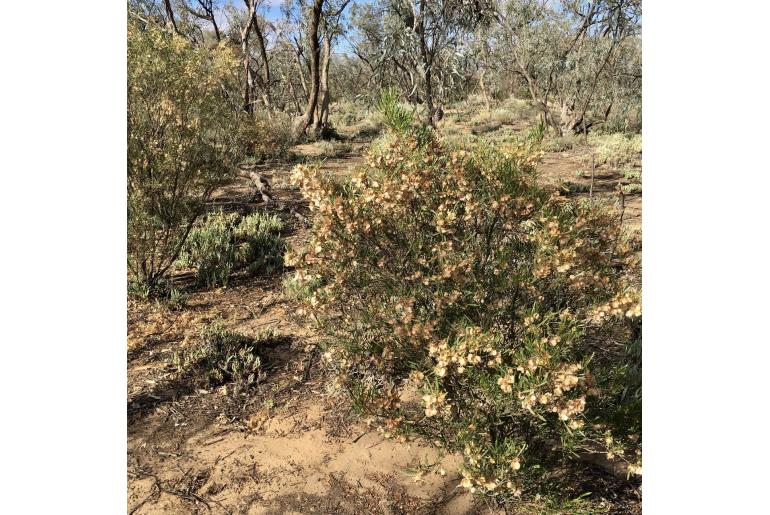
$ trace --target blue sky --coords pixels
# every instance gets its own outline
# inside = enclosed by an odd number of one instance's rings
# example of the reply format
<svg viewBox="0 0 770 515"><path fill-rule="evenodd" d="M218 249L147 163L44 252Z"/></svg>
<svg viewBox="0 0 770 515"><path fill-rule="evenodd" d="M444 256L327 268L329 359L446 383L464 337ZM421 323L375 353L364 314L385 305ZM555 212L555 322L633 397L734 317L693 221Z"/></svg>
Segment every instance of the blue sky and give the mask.
<svg viewBox="0 0 770 515"><path fill-rule="evenodd" d="M282 0L261 0L257 11L269 20L276 21L282 18L281 9ZM217 23L221 29L226 28L228 24L223 9L226 5L231 4L240 10L246 9L243 0L216 0L215 4L218 8L216 12L217 19ZM336 38L334 46L334 53L339 54L352 53L348 42L342 38ZM349 11L352 5L357 2L354 0L347 6L346 11ZM194 7L196 2L190 0L189 4Z"/></svg>

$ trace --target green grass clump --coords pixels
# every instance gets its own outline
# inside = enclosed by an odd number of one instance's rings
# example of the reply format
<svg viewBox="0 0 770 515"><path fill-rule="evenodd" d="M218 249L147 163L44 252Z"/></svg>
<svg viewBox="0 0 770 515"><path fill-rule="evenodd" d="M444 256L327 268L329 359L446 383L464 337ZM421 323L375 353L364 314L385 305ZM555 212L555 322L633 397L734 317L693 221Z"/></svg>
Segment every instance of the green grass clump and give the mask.
<svg viewBox="0 0 770 515"><path fill-rule="evenodd" d="M220 325L207 326L201 333L199 345L176 352L172 357L172 364L179 375L191 375L200 386L217 386L227 383L236 383L241 386L251 385L259 378L261 362L258 352L261 347L278 339L278 335L272 331L261 333L256 338L250 338L239 333L227 330Z"/></svg>
<svg viewBox="0 0 770 515"><path fill-rule="evenodd" d="M284 245L280 235L283 225L278 216L259 213L242 216L236 213L226 213L217 210L198 221L190 233L177 262L178 267L195 269L197 283L210 287L227 284L233 272L238 268L245 268L252 274L263 272L269 273L282 264L282 256Z"/></svg>
<svg viewBox="0 0 770 515"><path fill-rule="evenodd" d="M628 165L640 159L642 151L642 138L640 134L617 133L612 134L597 134L589 136L589 143L594 146L596 151L597 163L602 164L608 164L614 168L618 168L624 165Z"/></svg>
<svg viewBox="0 0 770 515"><path fill-rule="evenodd" d="M349 154L352 150L351 144L347 142L333 140L335 141L322 141L317 144L317 148L319 149L319 155L324 158L334 158L343 156Z"/></svg>
<svg viewBox="0 0 770 515"><path fill-rule="evenodd" d="M570 150L574 147L575 143L574 139L569 136L563 136L561 137L558 136L550 138L544 140L541 149L547 152L562 152Z"/></svg>

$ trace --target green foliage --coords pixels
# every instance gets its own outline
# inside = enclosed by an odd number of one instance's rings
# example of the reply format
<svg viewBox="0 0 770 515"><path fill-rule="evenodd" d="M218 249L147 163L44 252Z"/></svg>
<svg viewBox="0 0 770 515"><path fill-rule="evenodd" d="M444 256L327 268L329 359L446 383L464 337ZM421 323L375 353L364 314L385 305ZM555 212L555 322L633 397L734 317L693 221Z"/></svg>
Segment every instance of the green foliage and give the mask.
<svg viewBox="0 0 770 515"><path fill-rule="evenodd" d="M623 177L628 183L621 185L622 192L625 194L642 194L642 175L641 170L628 169L623 171Z"/></svg>
<svg viewBox="0 0 770 515"><path fill-rule="evenodd" d="M164 307L172 311L181 311L187 306L188 296L177 288L171 288L169 295L158 300L158 302Z"/></svg>
<svg viewBox="0 0 770 515"><path fill-rule="evenodd" d="M223 92L223 87L236 88L238 63L232 51L224 44L210 50L194 46L184 39L152 25L142 27L131 18L128 29L128 103L127 118L128 140L128 266L134 280L143 282L151 287L161 279L175 260L193 223L203 211L205 203L214 189L229 179L241 147L235 127L240 124L238 110Z"/></svg>
<svg viewBox="0 0 770 515"><path fill-rule="evenodd" d="M197 273L197 282L211 287L217 284L226 284L234 268L236 259L236 247L233 236L234 228L238 218L237 213L226 213L217 211L199 220L188 236L177 264L182 267L195 268Z"/></svg>
<svg viewBox="0 0 770 515"><path fill-rule="evenodd" d="M475 125L471 128L471 134L478 135L493 132L501 128L502 124L500 122L492 121L486 122L480 122Z"/></svg>
<svg viewBox="0 0 770 515"><path fill-rule="evenodd" d="M598 2L591 4L595 14L589 21L575 2L565 2L554 5L548 2L534 2L523 0L505 2L501 7L507 19L516 21L499 25L496 30L500 43L494 46L493 51L506 69L521 75L530 99L543 105L547 102L551 113L546 121L556 129L573 131L584 122L598 126L627 130L640 124L641 98L641 40L639 33L641 18L641 4L627 3L620 7L612 2Z"/></svg>
<svg viewBox="0 0 770 515"><path fill-rule="evenodd" d="M340 100L331 104L330 109L330 119L334 126L341 127L347 127L355 125L367 118L368 114L366 106L359 102L348 100Z"/></svg>
<svg viewBox="0 0 770 515"><path fill-rule="evenodd" d="M153 292L153 288L145 282L136 280L130 280L128 283L127 292L129 297L144 299L151 297Z"/></svg>
<svg viewBox="0 0 770 515"><path fill-rule="evenodd" d="M381 118L377 112L376 115L371 115L369 116L359 123L351 128L350 136L354 139L363 139L367 140L372 139L381 134L383 126Z"/></svg>
<svg viewBox="0 0 770 515"><path fill-rule="evenodd" d="M639 183L630 183L632 184L621 185L624 194L641 194L642 192L642 185Z"/></svg>
<svg viewBox="0 0 770 515"><path fill-rule="evenodd" d="M245 152L254 162L261 162L268 159L284 159L288 157L293 143L291 117L285 113L276 112L269 115L261 112L252 117L245 117L239 126L241 139L243 143Z"/></svg>
<svg viewBox="0 0 770 515"><path fill-rule="evenodd" d="M382 90L376 107L383 119L384 124L393 132L397 134L404 134L411 128L414 121L414 112L399 102L399 96L397 92L394 88L387 88Z"/></svg>
<svg viewBox="0 0 770 515"><path fill-rule="evenodd" d="M340 157L350 153L352 151L352 147L350 143L342 141L322 141L317 144L317 148L319 149L321 157L328 158Z"/></svg>
<svg viewBox="0 0 770 515"><path fill-rule="evenodd" d="M542 150L548 152L562 152L570 150L574 147L575 143L574 139L569 136L558 136L544 140L541 146Z"/></svg>
<svg viewBox="0 0 770 515"><path fill-rule="evenodd" d="M260 347L277 338L276 334L271 332L261 334L256 338L252 339L238 333L229 331L217 324L204 329L201 334L201 343L193 347L174 353L172 363L179 375L192 375L201 385L214 386L233 382L243 386L251 385L259 378L261 362L258 352Z"/></svg>
<svg viewBox="0 0 770 515"><path fill-rule="evenodd" d="M501 109L511 114L513 120L520 120L525 121L530 120L536 116L538 112L532 102L520 98L510 97L502 102Z"/></svg>
<svg viewBox="0 0 770 515"><path fill-rule="evenodd" d="M574 452L601 452L628 465L629 472L640 472L641 409L633 393L638 391L641 365L634 346L640 335L641 319L637 242L622 230L618 211L600 202L573 202L548 194L537 185L535 169L538 154L531 143L537 134L500 150L487 145L448 148L433 139L420 146L413 135L395 136L368 160L371 164L341 185L308 166L296 167L294 176L316 215L310 242L286 260L296 266L295 291L307 284L303 308L317 320L326 336L326 358L348 386L356 407L379 420L381 432L387 437L421 435L445 449L464 452L463 486L502 502L540 491L558 470L580 471Z"/></svg>
<svg viewBox="0 0 770 515"><path fill-rule="evenodd" d="M470 119L471 123L477 125L491 122L495 122L501 125L512 125L519 121L527 121L534 117L535 112L531 104L522 100L508 99L503 106L488 111L478 108L469 112L474 113ZM457 121L463 121L462 119Z"/></svg>
<svg viewBox="0 0 770 515"><path fill-rule="evenodd" d="M280 236L283 225L278 216L255 213L243 217L236 213L226 213L216 210L198 221L192 229L180 255L178 266L195 268L197 272L197 282L211 287L219 284L226 285L234 270L239 267L246 267L250 273L269 272L282 264L283 243Z"/></svg>
<svg viewBox="0 0 770 515"><path fill-rule="evenodd" d="M641 182L641 170L628 169L623 171L623 177L627 180L634 182Z"/></svg>
<svg viewBox="0 0 770 515"><path fill-rule="evenodd" d="M186 304L187 296L178 289L174 287L172 282L164 277L152 284L148 284L147 282L139 280L129 280L128 285L127 292L130 297L138 298L143 300L152 299L169 309L176 310L182 309Z"/></svg>
<svg viewBox="0 0 770 515"><path fill-rule="evenodd" d="M248 271L253 274L264 272L268 274L282 265L282 256L285 246L280 234L283 229L283 222L275 215L268 215L260 213L253 213L242 218L234 230L234 238L237 245L236 262L247 267Z"/></svg>
<svg viewBox="0 0 770 515"><path fill-rule="evenodd" d="M586 193L590 191L590 184L577 183L572 181L567 180L563 180L559 182L559 187L566 193L572 194L577 193Z"/></svg>
<svg viewBox="0 0 770 515"><path fill-rule="evenodd" d="M376 109L372 109L359 100L354 101L348 100L340 100L331 104L329 120L331 124L349 137L355 140L363 139L368 140L378 136L382 131L383 124L381 115Z"/></svg>
<svg viewBox="0 0 770 515"><path fill-rule="evenodd" d="M526 136L526 140L532 144L536 145L540 145L543 141L545 134L546 130L546 126L545 122L541 119L540 121L529 129Z"/></svg>
<svg viewBox="0 0 770 515"><path fill-rule="evenodd" d="M320 279L312 277L308 278L304 277L302 273L296 273L284 276L282 283L284 293L289 300L296 301L307 301L313 293L320 285Z"/></svg>
<svg viewBox="0 0 770 515"><path fill-rule="evenodd" d="M640 159L642 151L642 140L641 135L624 133L615 133L613 134L599 134L589 136L589 143L595 147L597 158L597 163L606 163L615 168L631 164Z"/></svg>

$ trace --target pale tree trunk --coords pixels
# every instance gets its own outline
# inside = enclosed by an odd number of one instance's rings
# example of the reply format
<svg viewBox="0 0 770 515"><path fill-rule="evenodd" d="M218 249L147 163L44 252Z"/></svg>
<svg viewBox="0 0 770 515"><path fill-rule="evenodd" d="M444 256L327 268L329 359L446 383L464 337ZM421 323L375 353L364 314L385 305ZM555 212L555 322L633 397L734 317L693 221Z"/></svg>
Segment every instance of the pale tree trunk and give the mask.
<svg viewBox="0 0 770 515"><path fill-rule="evenodd" d="M311 57L310 80L310 90L305 111L295 122L293 130L294 136L297 139L304 134L309 126L313 123L314 115L318 99L320 80L319 67L320 69L320 48L318 36L318 31L323 4L324 0L314 0L308 31L308 39Z"/></svg>
<svg viewBox="0 0 770 515"><path fill-rule="evenodd" d="M272 104L270 94L270 69L263 35L256 18L256 12L254 12L255 19L253 24L257 42L263 66L263 75L260 81L260 87L262 91L262 99L268 114L268 117L271 117Z"/></svg>
<svg viewBox="0 0 770 515"><path fill-rule="evenodd" d="M302 112L294 85L293 81L288 79L282 72L282 78L284 83L288 84L289 90L291 94L293 102L295 106L296 112L297 114L301 114Z"/></svg>
<svg viewBox="0 0 770 515"><path fill-rule="evenodd" d="M483 51L482 68L479 75L479 84L486 110L491 114L491 104L485 81L486 73L489 65L490 57L490 50L486 39L482 32L483 44Z"/></svg>
<svg viewBox="0 0 770 515"><path fill-rule="evenodd" d="M244 0L248 11L248 20L246 25L241 32L241 47L243 63L244 75L243 106L244 110L249 114L253 114L253 104L251 95L253 87L253 77L250 65L249 44L249 38L255 18L255 11L256 9L255 0Z"/></svg>
<svg viewBox="0 0 770 515"><path fill-rule="evenodd" d="M420 9L418 19L418 24L417 28L420 41L420 49L425 82L425 100L428 112L427 115L427 122L435 128L434 117L435 108L434 104L432 82L432 56L429 55L425 32L425 22L426 0L420 0Z"/></svg>
<svg viewBox="0 0 770 515"><path fill-rule="evenodd" d="M164 0L164 5L167 19L166 21L168 29L178 34L179 32L177 27L173 10L170 0Z"/></svg>
<svg viewBox="0 0 770 515"><path fill-rule="evenodd" d="M331 35L327 33L323 43L320 70L320 100L318 112L314 127L316 131L320 131L327 127L329 104L330 100L329 95L329 88L328 75L331 53Z"/></svg>
<svg viewBox="0 0 770 515"><path fill-rule="evenodd" d="M302 64L302 51L299 42L296 42L296 46L292 45L294 52L295 61L303 92L306 98L308 97L309 91L305 77L305 71Z"/></svg>
<svg viewBox="0 0 770 515"><path fill-rule="evenodd" d="M485 104L486 110L491 113L491 107L486 85L484 80L486 71L486 69L482 69L479 75L479 84L482 95L482 98Z"/></svg>
<svg viewBox="0 0 770 515"><path fill-rule="evenodd" d="M337 10L325 13L323 25L324 31L324 36L322 52L321 56L319 90L320 88L320 97L317 118L315 122L315 131L321 133L328 127L330 97L329 86L329 70L332 52L332 42L338 28L339 18L351 0L344 0L339 6Z"/></svg>

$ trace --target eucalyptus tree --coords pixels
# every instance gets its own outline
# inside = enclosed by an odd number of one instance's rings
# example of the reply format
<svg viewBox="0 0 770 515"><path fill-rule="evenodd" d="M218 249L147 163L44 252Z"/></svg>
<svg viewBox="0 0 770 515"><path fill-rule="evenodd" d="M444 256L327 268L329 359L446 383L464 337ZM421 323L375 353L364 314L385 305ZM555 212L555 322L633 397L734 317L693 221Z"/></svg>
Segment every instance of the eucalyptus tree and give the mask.
<svg viewBox="0 0 770 515"><path fill-rule="evenodd" d="M614 101L606 98L617 78L616 70L623 67L635 48L625 43L628 38L635 37L640 31L641 3L637 0L562 0L558 2L539 0L499 0L495 8L497 18L499 22L498 51L510 56L508 69L518 74L525 80L531 100L541 111L546 122L559 133L584 130L595 122L587 119L588 112L602 109L598 102L603 99L611 107Z"/></svg>
<svg viewBox="0 0 770 515"><path fill-rule="evenodd" d="M216 18L216 8L214 0L196 0L194 5L190 2L182 0L181 4L183 9L188 13L198 19L210 23L213 29L215 37L217 42L221 41L221 33Z"/></svg>
<svg viewBox="0 0 770 515"><path fill-rule="evenodd" d="M244 0L244 10L236 8L232 3L226 6L225 11L228 21L228 37L233 44L237 44L240 48L243 74L242 89L243 109L250 114L254 114L258 89L263 105L269 116L272 108L271 96L270 92L271 86L270 61L268 57L265 39L265 30L270 26L258 13L263 0Z"/></svg>
<svg viewBox="0 0 770 515"><path fill-rule="evenodd" d="M329 105L330 101L329 80L329 69L331 61L333 43L338 36L344 33L345 28L341 20L341 16L351 0L340 0L336 2L329 0L323 13L322 30L323 41L320 68L320 85L319 95L320 95L314 129L318 134L328 127Z"/></svg>
<svg viewBox="0 0 770 515"><path fill-rule="evenodd" d="M451 72L456 72L456 63L464 57L461 50L468 32L480 25L490 21L494 12L492 4L482 0L379 0L372 7L357 10L354 16L354 24L360 36L354 47L357 55L368 62L373 71L391 77L400 87L407 100L424 104L428 123L433 123L435 112L444 95L441 90L445 77L452 77Z"/></svg>
<svg viewBox="0 0 770 515"><path fill-rule="evenodd" d="M320 84L320 54L319 31L321 16L324 4L324 0L313 0L312 6L307 11L307 36L308 52L310 56L309 63L310 81L305 110L300 116L295 119L293 129L293 133L296 139L304 134L313 121L317 103Z"/></svg>

